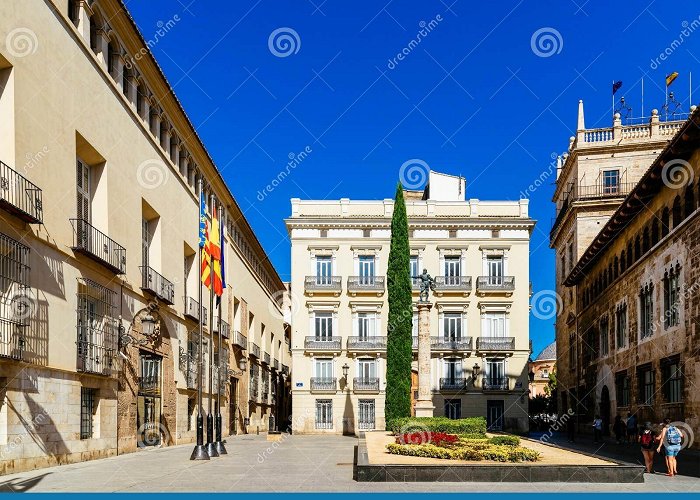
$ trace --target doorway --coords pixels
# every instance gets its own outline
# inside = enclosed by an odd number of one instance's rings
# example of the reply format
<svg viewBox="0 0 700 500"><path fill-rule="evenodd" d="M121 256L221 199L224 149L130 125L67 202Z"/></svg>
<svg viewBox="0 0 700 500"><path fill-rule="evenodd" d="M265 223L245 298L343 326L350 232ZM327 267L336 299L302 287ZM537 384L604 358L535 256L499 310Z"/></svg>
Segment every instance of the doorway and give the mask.
<svg viewBox="0 0 700 500"><path fill-rule="evenodd" d="M238 379L234 377L231 377L230 382L229 411L229 435L233 435L238 433L238 424L237 426L238 418Z"/></svg>
<svg viewBox="0 0 700 500"><path fill-rule="evenodd" d="M601 393L600 408L600 413L603 425L602 433L605 437L610 435L610 399L609 390L607 386L603 386Z"/></svg>
<svg viewBox="0 0 700 500"><path fill-rule="evenodd" d="M487 429L491 431L503 431L504 409L504 400L487 400Z"/></svg>
<svg viewBox="0 0 700 500"><path fill-rule="evenodd" d="M137 446L141 448L151 446L159 446L166 443L162 443L161 420L161 382L160 378L162 359L159 355L148 353L140 353L140 366L141 374L139 380L139 390L137 402Z"/></svg>

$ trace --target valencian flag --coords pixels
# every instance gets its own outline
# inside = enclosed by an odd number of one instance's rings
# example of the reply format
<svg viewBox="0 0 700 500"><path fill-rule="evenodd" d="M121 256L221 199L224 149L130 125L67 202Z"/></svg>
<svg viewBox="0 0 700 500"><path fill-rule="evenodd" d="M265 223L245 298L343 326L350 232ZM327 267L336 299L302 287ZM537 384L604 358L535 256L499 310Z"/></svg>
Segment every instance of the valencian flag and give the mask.
<svg viewBox="0 0 700 500"><path fill-rule="evenodd" d="M201 250L201 279L203 284L209 289L211 278L210 280L211 271L208 254L209 238L209 230L205 204L204 194L203 191L200 195L200 211L199 234L199 246Z"/></svg>
<svg viewBox="0 0 700 500"><path fill-rule="evenodd" d="M666 76L666 87L669 87L675 80L678 77L679 73L677 72L672 72Z"/></svg>
<svg viewBox="0 0 700 500"><path fill-rule="evenodd" d="M617 81L613 83L612 88L612 93L613 95L622 87L623 83L622 81Z"/></svg>
<svg viewBox="0 0 700 500"><path fill-rule="evenodd" d="M221 235L219 222L217 215L216 207L214 206L212 210L212 222L211 231L209 235L208 252L211 259L212 271L211 288L218 297L221 297L223 293L222 266L222 256Z"/></svg>

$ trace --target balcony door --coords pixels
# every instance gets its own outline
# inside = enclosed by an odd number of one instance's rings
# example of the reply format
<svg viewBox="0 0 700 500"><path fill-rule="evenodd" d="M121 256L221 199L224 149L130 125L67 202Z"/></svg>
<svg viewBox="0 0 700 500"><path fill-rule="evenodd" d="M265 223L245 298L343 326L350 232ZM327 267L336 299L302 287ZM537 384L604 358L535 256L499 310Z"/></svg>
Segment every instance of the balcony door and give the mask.
<svg viewBox="0 0 700 500"><path fill-rule="evenodd" d="M484 329L483 336L491 338L501 338L505 337L505 313L490 313L485 315L484 320Z"/></svg>
<svg viewBox="0 0 700 500"><path fill-rule="evenodd" d="M140 353L140 362L141 375L139 385L139 392L137 404L137 447L158 446L162 444L161 427L161 414L160 377L162 357L148 353Z"/></svg>
<svg viewBox="0 0 700 500"><path fill-rule="evenodd" d="M86 372L97 373L101 373L104 367L102 365L106 360L101 359L102 349L104 342L104 335L102 325L103 320L97 313L98 307L95 299L86 295L80 295L78 303L78 358L79 368Z"/></svg>
<svg viewBox="0 0 700 500"><path fill-rule="evenodd" d="M487 400L487 430L492 431L499 431L503 430L504 410L504 400Z"/></svg>
<svg viewBox="0 0 700 500"><path fill-rule="evenodd" d="M332 260L331 256L316 256L316 285L332 285Z"/></svg>
<svg viewBox="0 0 700 500"><path fill-rule="evenodd" d="M377 374L376 365L376 360L372 359L358 359L358 375L360 379L365 381L376 378Z"/></svg>
<svg viewBox="0 0 700 500"><path fill-rule="evenodd" d="M374 285L375 269L375 260L374 256L359 256L359 267L358 272L360 285Z"/></svg>
<svg viewBox="0 0 700 500"><path fill-rule="evenodd" d="M452 419L461 419L461 399L456 399L454 400L445 400L444 404L445 412L445 417Z"/></svg>
<svg viewBox="0 0 700 500"><path fill-rule="evenodd" d="M461 359L446 359L444 366L444 378L448 381L449 385L455 385L463 378L463 374L462 363Z"/></svg>
<svg viewBox="0 0 700 500"><path fill-rule="evenodd" d="M375 329L376 319L375 314L371 313L358 313L358 336L360 341L366 341L371 340L371 338L375 336Z"/></svg>
<svg viewBox="0 0 700 500"><path fill-rule="evenodd" d="M504 272L503 265L503 257L488 257L487 262L488 284L491 285L498 286L503 284L503 276Z"/></svg>
<svg viewBox="0 0 700 500"><path fill-rule="evenodd" d="M620 178L620 170L607 170L603 172L603 194L616 194L619 192Z"/></svg>
<svg viewBox="0 0 700 500"><path fill-rule="evenodd" d="M461 340L462 320L461 314L455 313L445 313L443 320L443 336L445 341L449 341L456 342Z"/></svg>
<svg viewBox="0 0 700 500"><path fill-rule="evenodd" d="M332 328L332 321L333 323L332 313L316 313L315 318L315 336L316 340L325 340L330 341L333 335Z"/></svg>
<svg viewBox="0 0 700 500"><path fill-rule="evenodd" d="M444 262L445 272L444 274L445 278L445 285L458 285L461 274L461 262L459 257L446 257Z"/></svg>
<svg viewBox="0 0 700 500"><path fill-rule="evenodd" d="M93 250L90 242L91 236L91 232L88 226L91 222L91 210L90 193L91 187L90 170L89 166L77 158L76 165L76 217L78 220L75 227L76 235L76 245L82 249ZM81 221L87 222L87 224L82 223Z"/></svg>
<svg viewBox="0 0 700 500"><path fill-rule="evenodd" d="M332 359L315 359L315 377L319 379L329 380L333 378L333 363Z"/></svg>
<svg viewBox="0 0 700 500"><path fill-rule="evenodd" d="M498 386L502 385L505 381L505 360L501 359L497 359L495 360L487 360L485 366L485 372L484 376L490 386Z"/></svg>

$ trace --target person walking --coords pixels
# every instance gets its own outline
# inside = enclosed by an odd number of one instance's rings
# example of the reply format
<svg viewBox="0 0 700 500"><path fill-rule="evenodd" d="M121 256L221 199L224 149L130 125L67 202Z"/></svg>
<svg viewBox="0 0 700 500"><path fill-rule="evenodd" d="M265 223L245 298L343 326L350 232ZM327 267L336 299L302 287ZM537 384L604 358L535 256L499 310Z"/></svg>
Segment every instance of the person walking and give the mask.
<svg viewBox="0 0 700 500"><path fill-rule="evenodd" d="M638 427L636 415L634 415L628 412L626 424L627 432L627 443L630 443L636 441L638 434Z"/></svg>
<svg viewBox="0 0 700 500"><path fill-rule="evenodd" d="M594 421L593 420L594 438L594 442L597 443L601 440L602 433L603 427L603 422L600 416L596 414Z"/></svg>
<svg viewBox="0 0 700 500"><path fill-rule="evenodd" d="M625 433L625 426L619 413L615 418L613 426L613 432L614 432L617 444L622 444L623 437Z"/></svg>
<svg viewBox="0 0 700 500"><path fill-rule="evenodd" d="M659 438L659 444L656 451L660 453L662 444L665 450L665 458L667 471L667 475L672 477L677 475L677 456L681 448L682 441L684 437L682 431L675 426L671 424L671 420L667 417L662 424L664 425Z"/></svg>
<svg viewBox="0 0 700 500"><path fill-rule="evenodd" d="M573 443L575 442L575 433L576 427L575 423L574 418L568 418L566 423L567 429L567 434L568 442Z"/></svg>
<svg viewBox="0 0 700 500"><path fill-rule="evenodd" d="M648 473L653 473L653 465L656 442L658 438L657 434L653 430L650 422L647 422L645 426L642 430L639 436L639 441L644 459L645 463L645 471Z"/></svg>

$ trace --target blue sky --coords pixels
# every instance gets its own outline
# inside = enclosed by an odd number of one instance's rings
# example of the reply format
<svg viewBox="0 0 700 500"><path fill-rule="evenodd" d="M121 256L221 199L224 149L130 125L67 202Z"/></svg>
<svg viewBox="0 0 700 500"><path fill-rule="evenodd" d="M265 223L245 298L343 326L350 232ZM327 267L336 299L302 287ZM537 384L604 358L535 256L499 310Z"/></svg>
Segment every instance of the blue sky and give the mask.
<svg viewBox="0 0 700 500"><path fill-rule="evenodd" d="M289 243L283 221L290 213L290 197L377 199L392 197L400 166L409 159L421 159L435 170L466 176L469 198L517 200L524 192L530 199L530 215L538 221L531 243L531 276L534 292L554 289L554 256L547 243L553 210L553 174L534 190L527 187L551 168L552 156L564 152L575 128L578 99L584 99L587 127L611 125L611 82L622 79L623 86L616 96L625 96L634 116L641 116L641 78L645 78L644 116L664 104L663 76L675 70L681 74L671 87L686 112L689 107L689 73L700 64L700 6L695 2L563 0L526 0L494 2L442 1L370 1L298 0L291 2L260 0L215 3L202 0L127 0L127 5L168 78L282 278L290 279ZM554 338L553 319L530 318L531 335L536 353ZM259 194L286 165L289 155L309 149L308 157L274 191ZM292 45L269 45L270 34L282 27ZM171 27L163 37L156 34L159 26L172 20ZM408 45L432 19L432 29L425 27L419 43ZM391 61L406 47L404 60Z"/></svg>

